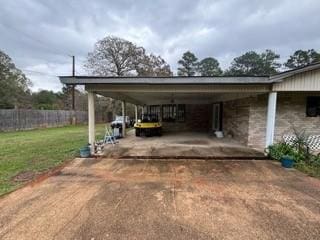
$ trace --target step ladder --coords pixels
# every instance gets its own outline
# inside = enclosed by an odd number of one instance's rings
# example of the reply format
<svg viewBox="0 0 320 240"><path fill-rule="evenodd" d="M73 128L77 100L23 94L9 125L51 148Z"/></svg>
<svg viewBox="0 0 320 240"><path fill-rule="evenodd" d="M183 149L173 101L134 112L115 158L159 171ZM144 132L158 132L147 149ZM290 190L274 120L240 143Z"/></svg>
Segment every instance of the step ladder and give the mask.
<svg viewBox="0 0 320 240"><path fill-rule="evenodd" d="M115 139L115 138L113 134L113 133L112 129L107 126L105 128L105 134L103 142L105 144L110 144L114 145L119 142Z"/></svg>

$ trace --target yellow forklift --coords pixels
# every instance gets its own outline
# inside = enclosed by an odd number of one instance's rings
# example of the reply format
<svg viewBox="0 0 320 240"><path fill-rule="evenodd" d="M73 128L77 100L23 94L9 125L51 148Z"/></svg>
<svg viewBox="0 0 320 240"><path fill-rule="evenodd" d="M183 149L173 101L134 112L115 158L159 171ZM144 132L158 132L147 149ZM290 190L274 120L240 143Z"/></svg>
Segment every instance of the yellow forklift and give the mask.
<svg viewBox="0 0 320 240"><path fill-rule="evenodd" d="M135 131L135 135L138 137L143 136L149 137L154 136L161 136L162 134L162 126L160 122L157 114L143 114L140 120L138 120L138 122L134 124Z"/></svg>

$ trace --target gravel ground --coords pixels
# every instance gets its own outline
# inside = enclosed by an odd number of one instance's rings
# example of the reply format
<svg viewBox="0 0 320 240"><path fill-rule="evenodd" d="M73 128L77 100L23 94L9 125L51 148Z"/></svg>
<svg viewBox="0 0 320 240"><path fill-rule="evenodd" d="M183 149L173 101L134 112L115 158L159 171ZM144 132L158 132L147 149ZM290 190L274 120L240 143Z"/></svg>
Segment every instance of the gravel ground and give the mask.
<svg viewBox="0 0 320 240"><path fill-rule="evenodd" d="M27 186L0 199L0 239L184 239L320 239L320 181L306 176L295 170L286 170L280 167L278 163L271 161L155 161L136 161L108 159L75 159L69 165L53 176Z"/></svg>

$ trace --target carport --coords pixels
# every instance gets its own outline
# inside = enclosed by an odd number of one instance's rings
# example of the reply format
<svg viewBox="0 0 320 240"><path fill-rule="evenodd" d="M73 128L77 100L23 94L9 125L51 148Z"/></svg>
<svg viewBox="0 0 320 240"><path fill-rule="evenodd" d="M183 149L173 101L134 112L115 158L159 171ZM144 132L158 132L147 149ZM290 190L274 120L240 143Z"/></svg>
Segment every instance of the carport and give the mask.
<svg viewBox="0 0 320 240"><path fill-rule="evenodd" d="M225 123L223 110L224 106L224 102L253 97L258 95L265 94L269 95L268 108L268 117L266 131L267 138L266 143L272 143L274 129L275 107L276 94L271 91L272 82L269 77L265 76L217 77L105 77L83 76L65 76L60 78L62 83L72 85L84 85L88 95L88 113L89 143L93 145L95 141L95 119L94 115L95 109L94 102L94 98L96 94L108 97L122 101L122 115L126 115L126 103L129 102L135 105L136 121L138 118L138 107L145 111L158 111L163 123L164 132L175 132L175 134L187 132L200 132L209 134L215 131L223 131ZM165 121L165 114L170 114L174 112L175 119L169 121ZM244 127L238 126L241 131L246 131ZM232 114L236 115L238 110L236 109ZM125 126L123 126L123 135L125 135ZM177 119L184 112L183 118ZM236 135L239 129L234 129ZM229 143L225 138L224 143ZM159 110L154 110L157 106ZM197 135L194 135L196 141ZM230 144L232 136L230 136Z"/></svg>

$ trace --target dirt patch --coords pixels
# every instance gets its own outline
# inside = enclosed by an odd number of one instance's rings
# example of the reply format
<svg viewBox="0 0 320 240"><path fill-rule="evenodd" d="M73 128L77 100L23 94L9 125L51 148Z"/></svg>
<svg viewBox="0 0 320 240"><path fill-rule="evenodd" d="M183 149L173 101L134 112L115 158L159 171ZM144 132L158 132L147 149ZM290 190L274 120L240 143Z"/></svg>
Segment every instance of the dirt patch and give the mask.
<svg viewBox="0 0 320 240"><path fill-rule="evenodd" d="M89 167L100 162L102 158L87 158L89 159L85 159L81 161L81 167Z"/></svg>
<svg viewBox="0 0 320 240"><path fill-rule="evenodd" d="M125 147L117 145L118 146L109 146L105 148L104 152L104 156L107 157L113 158L117 158L128 153L130 150L130 148L129 147Z"/></svg>
<svg viewBox="0 0 320 240"><path fill-rule="evenodd" d="M35 178L36 174L35 172L31 171L23 171L25 172L21 172L14 176L12 179L14 182L26 182L31 180Z"/></svg>

